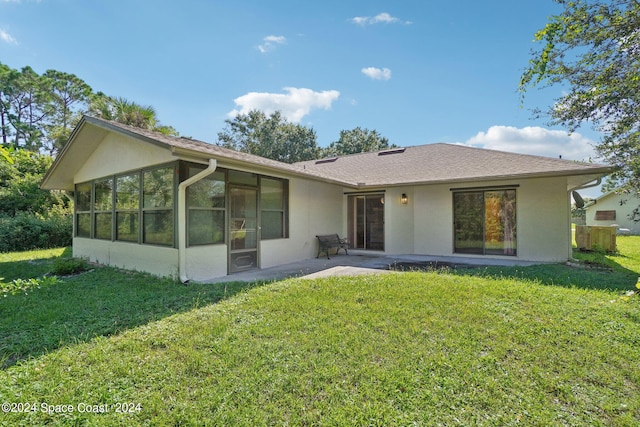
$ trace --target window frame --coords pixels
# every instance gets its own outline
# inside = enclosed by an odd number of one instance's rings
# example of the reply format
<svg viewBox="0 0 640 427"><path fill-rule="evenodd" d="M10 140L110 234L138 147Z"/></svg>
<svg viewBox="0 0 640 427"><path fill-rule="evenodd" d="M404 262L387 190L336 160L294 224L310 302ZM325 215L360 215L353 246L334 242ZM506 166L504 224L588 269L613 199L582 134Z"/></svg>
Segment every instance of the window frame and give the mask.
<svg viewBox="0 0 640 427"><path fill-rule="evenodd" d="M177 219L178 215L176 214L177 208L177 190L179 182L176 178L178 167L178 162L173 162L168 164L158 165L146 168L140 170L141 182L140 228L141 238L141 243L147 245L176 248ZM172 177L171 189L172 199L169 207L165 206L160 207L154 206L145 207L145 174L162 169L170 169ZM156 213L159 212L170 212L172 216L171 221L171 243L149 242L146 233L147 220L145 218L145 213Z"/></svg>
<svg viewBox="0 0 640 427"><path fill-rule="evenodd" d="M187 187L185 197L186 201L185 205L186 217L186 243L187 247L219 245L226 244L228 240L227 237L227 228L228 220L227 216L228 200L228 190L229 186L227 169L221 168L217 168L214 173ZM192 212L203 212L222 212L223 219L222 224L222 240L213 242L195 243L191 242L191 218ZM193 186L202 181L213 181L213 176L217 173L222 173L224 186L224 202L222 207L206 206L190 206L189 201L189 194ZM190 175L189 168L199 169L198 173L206 169L206 165L185 162L185 167L186 173L181 178L181 182L195 175Z"/></svg>
<svg viewBox="0 0 640 427"><path fill-rule="evenodd" d="M462 254L470 254L486 256L518 256L518 245L517 232L518 224L517 205L518 193L517 191L518 185L510 186L467 188L451 188L452 193L453 245L452 249L453 253ZM461 219L457 216L456 201L456 196L463 195L479 195L482 194L482 205L480 208L483 217L475 219L482 222L482 247L475 250L471 247L467 250L460 250L463 248L458 247L456 238L458 233L457 222ZM513 203L511 215L512 221L511 227L507 231L501 230L506 233L510 233L511 238L502 240L503 245L502 249L493 249L487 246L487 193L501 192L512 191L513 193L512 201ZM496 218L493 218L494 223Z"/></svg>
<svg viewBox="0 0 640 427"><path fill-rule="evenodd" d="M115 175L115 187L114 194L115 192L114 211L114 240L119 242L140 243L142 242L141 223L141 211L140 207L142 203L142 175L140 171L126 173ZM137 208L122 208L118 206L119 180L126 177L135 177L137 184ZM118 218L119 214L136 214L136 221L137 231L135 240L121 238L119 234L119 223Z"/></svg>
<svg viewBox="0 0 640 427"><path fill-rule="evenodd" d="M92 207L92 234L94 239L112 241L114 236L114 198L115 180L114 175L93 180L92 185L93 200ZM97 184L102 182L110 182L109 194L106 199L109 207L108 209L102 209L97 205L102 201L98 199L98 186ZM99 225L98 216L106 215L110 217L109 236L99 237Z"/></svg>
<svg viewBox="0 0 640 427"><path fill-rule="evenodd" d="M74 226L75 224L74 236L80 238L86 238L93 239L93 228L92 226L93 222L92 218L93 196L93 185L92 181L88 181L75 184L74 204ZM80 193L78 188L84 185L88 185L88 196L87 209L78 209L78 197ZM80 215L85 216L89 218L88 236L79 234L80 229L79 225L80 221L79 222Z"/></svg>
<svg viewBox="0 0 640 427"><path fill-rule="evenodd" d="M289 225L288 220L289 216L288 212L289 202L289 180L275 177L259 175L259 181L258 185L259 191L259 214L260 216L259 220L261 231L260 240L266 240L285 239L289 237ZM276 209L272 208L265 208L263 205L263 180L278 182L282 185L281 200L281 208ZM269 237L264 237L264 228L262 219L265 212L270 213L281 213L282 217L282 232L279 236Z"/></svg>
<svg viewBox="0 0 640 427"><path fill-rule="evenodd" d="M123 243L132 243L175 248L177 243L177 211L178 207L177 196L179 180L176 178L180 160L149 167L96 178L91 180L75 183L74 206L74 219L75 223L74 237L103 240L117 241ZM170 207L150 207L144 208L144 173L161 169L170 169L172 174L171 199ZM146 242L144 238L144 212L155 211L170 211L172 216L171 221L171 243L164 243ZM139 187L138 209L121 209L117 207L117 179L125 176L138 176ZM117 232L117 214L124 212L137 213L138 236L136 240L128 240L118 239ZM112 180L111 199L111 210L96 209L96 182ZM107 214L111 214L111 239L96 237L96 214ZM86 185L91 187L90 193L89 210L78 210L78 187ZM79 229L78 225L80 216L89 214L90 226L90 235L88 236L78 234Z"/></svg>

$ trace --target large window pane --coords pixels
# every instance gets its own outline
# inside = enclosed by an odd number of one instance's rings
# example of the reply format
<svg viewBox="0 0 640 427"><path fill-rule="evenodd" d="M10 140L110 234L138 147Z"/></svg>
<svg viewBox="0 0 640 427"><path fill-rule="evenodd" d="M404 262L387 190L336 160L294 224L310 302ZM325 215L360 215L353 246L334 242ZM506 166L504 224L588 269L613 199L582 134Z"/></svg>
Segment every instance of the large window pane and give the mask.
<svg viewBox="0 0 640 427"><path fill-rule="evenodd" d="M164 207L173 208L173 195L174 191L173 184L174 171L172 167L145 171L143 175L144 208L162 208Z"/></svg>
<svg viewBox="0 0 640 427"><path fill-rule="evenodd" d="M270 239L279 238L283 237L284 229L284 216L283 212L277 211L263 211L261 219L262 223L262 239Z"/></svg>
<svg viewBox="0 0 640 427"><path fill-rule="evenodd" d="M516 251L516 243L515 190L504 190L502 191L493 191L485 193L485 253L489 254L510 255L515 255Z"/></svg>
<svg viewBox="0 0 640 427"><path fill-rule="evenodd" d="M116 210L137 210L139 207L140 184L139 179L139 174L135 174L131 175L121 176L116 178Z"/></svg>
<svg viewBox="0 0 640 427"><path fill-rule="evenodd" d="M224 242L224 220L225 214L224 210L189 210L189 245L195 245L216 244Z"/></svg>
<svg viewBox="0 0 640 427"><path fill-rule="evenodd" d="M91 183L76 184L76 206L75 204L76 211L89 211L91 208L91 190L92 186Z"/></svg>
<svg viewBox="0 0 640 427"><path fill-rule="evenodd" d="M214 172L213 174L189 186L187 190L187 206L191 208L195 207L206 208L225 208L225 178L223 172Z"/></svg>
<svg viewBox="0 0 640 427"><path fill-rule="evenodd" d="M454 240L455 252L481 254L484 252L484 211L483 207L484 203L484 197L482 192L473 192L471 193L454 193Z"/></svg>
<svg viewBox="0 0 640 427"><path fill-rule="evenodd" d="M263 178L261 181L261 208L264 210L283 210L283 181L268 179Z"/></svg>
<svg viewBox="0 0 640 427"><path fill-rule="evenodd" d="M116 215L116 240L122 241L137 242L139 233L139 212L118 212Z"/></svg>
<svg viewBox="0 0 640 427"><path fill-rule="evenodd" d="M76 216L76 235L80 237L91 238L91 217L90 213L78 213Z"/></svg>
<svg viewBox="0 0 640 427"><path fill-rule="evenodd" d="M229 170L229 183L241 184L251 186L258 186L258 175L251 173L233 170Z"/></svg>
<svg viewBox="0 0 640 427"><path fill-rule="evenodd" d="M173 211L167 210L153 210L151 211L145 211L143 216L144 226L144 243L163 245L173 245Z"/></svg>
<svg viewBox="0 0 640 427"><path fill-rule="evenodd" d="M112 213L96 213L95 216L95 238L100 239L106 239L111 240L112 236Z"/></svg>
<svg viewBox="0 0 640 427"><path fill-rule="evenodd" d="M106 179L102 180L95 181L95 198L94 209L97 211L110 211L112 208L113 183L113 179Z"/></svg>

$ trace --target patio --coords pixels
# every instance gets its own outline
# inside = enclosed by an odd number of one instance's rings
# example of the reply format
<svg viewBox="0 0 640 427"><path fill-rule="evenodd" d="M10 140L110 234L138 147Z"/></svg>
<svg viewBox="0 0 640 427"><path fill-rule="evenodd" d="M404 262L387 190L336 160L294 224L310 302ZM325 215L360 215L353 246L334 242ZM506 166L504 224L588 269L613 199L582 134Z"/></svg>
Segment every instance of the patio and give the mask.
<svg viewBox="0 0 640 427"><path fill-rule="evenodd" d="M365 253L353 253L349 255L333 255L329 260L325 257L314 258L264 269L253 269L205 281L209 283L216 283L236 281L250 282L255 281L275 281L293 277L312 278L335 276L391 273L399 270L432 266L436 268L443 266L458 267L499 265L510 266L522 266L540 264L539 262L529 262L516 259L489 259L482 257L451 257L416 255L388 255Z"/></svg>

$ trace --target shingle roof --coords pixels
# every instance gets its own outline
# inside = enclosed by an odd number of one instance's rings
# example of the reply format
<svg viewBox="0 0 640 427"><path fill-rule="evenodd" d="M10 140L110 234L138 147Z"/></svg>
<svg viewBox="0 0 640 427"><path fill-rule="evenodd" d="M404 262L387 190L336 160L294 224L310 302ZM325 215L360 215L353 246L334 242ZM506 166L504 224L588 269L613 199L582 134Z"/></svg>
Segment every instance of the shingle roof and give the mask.
<svg viewBox="0 0 640 427"><path fill-rule="evenodd" d="M48 181L58 168L65 170L64 178L60 177L67 187L73 188L72 173L68 164L60 165L67 151L74 149L74 140L84 126L91 126L97 129L119 132L169 149L177 155L197 153L203 157L214 158L228 162L278 171L282 173L308 177L352 187L362 188L414 184L472 181L482 181L520 177L553 176L604 175L615 170L610 166L476 148L460 145L440 143L345 156L290 164L236 151L193 139L171 136L115 122L85 116L72 135L69 141L45 176L43 183L43 188L59 188L61 184Z"/></svg>
<svg viewBox="0 0 640 427"><path fill-rule="evenodd" d="M377 186L428 183L485 180L539 176L561 176L610 173L614 168L606 165L596 164L477 148L456 144L437 143L369 153L364 153L329 159L296 163L311 173L320 172L340 177L347 181L365 186Z"/></svg>

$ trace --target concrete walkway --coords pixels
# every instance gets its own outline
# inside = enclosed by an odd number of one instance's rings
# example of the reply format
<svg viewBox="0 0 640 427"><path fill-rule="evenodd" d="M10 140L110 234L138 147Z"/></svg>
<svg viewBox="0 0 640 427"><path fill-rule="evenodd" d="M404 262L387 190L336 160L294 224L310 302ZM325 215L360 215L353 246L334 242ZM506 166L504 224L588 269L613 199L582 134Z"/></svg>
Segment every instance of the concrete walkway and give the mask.
<svg viewBox="0 0 640 427"><path fill-rule="evenodd" d="M412 255L385 255L354 253L347 255L342 254L332 256L329 260L325 257L309 259L264 269L254 269L205 281L209 283L216 283L236 281L248 282L261 281L275 281L293 277L314 278L333 276L391 273L390 266L399 265L409 268L430 265L435 267L440 266L488 266L492 265L515 266L535 265L540 263L524 261L515 259L490 259L483 257L451 257Z"/></svg>

